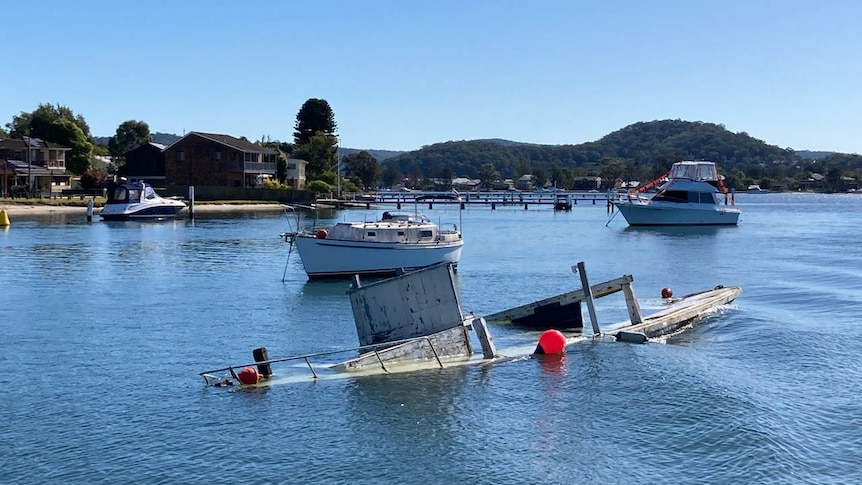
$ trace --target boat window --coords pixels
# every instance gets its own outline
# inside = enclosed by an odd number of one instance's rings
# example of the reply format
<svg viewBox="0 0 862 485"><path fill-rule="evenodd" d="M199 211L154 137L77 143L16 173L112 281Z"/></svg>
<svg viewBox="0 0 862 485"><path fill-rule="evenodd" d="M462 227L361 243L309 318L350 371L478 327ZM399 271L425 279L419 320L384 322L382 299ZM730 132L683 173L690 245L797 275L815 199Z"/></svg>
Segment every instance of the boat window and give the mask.
<svg viewBox="0 0 862 485"><path fill-rule="evenodd" d="M136 188L131 188L129 189L128 190L128 202L132 203L136 203L140 202L141 196L141 190Z"/></svg>
<svg viewBox="0 0 862 485"><path fill-rule="evenodd" d="M152 188L153 187L147 186L145 189L144 193L146 199L155 199L157 196Z"/></svg>
<svg viewBox="0 0 862 485"><path fill-rule="evenodd" d="M715 204L715 200L713 194L713 193L706 192L702 192L701 194L700 192L700 202L702 203L711 204Z"/></svg>
<svg viewBox="0 0 862 485"><path fill-rule="evenodd" d="M125 187L120 186L115 189L112 200L118 202L128 202L128 193Z"/></svg>
<svg viewBox="0 0 862 485"><path fill-rule="evenodd" d="M367 233L367 237L376 237L376 231L368 231Z"/></svg>
<svg viewBox="0 0 862 485"><path fill-rule="evenodd" d="M405 232L403 231L398 231L398 236L404 236L405 234Z"/></svg>
<svg viewBox="0 0 862 485"><path fill-rule="evenodd" d="M431 230L422 230L420 233L420 237L423 238L428 238L433 237L433 234Z"/></svg>
<svg viewBox="0 0 862 485"><path fill-rule="evenodd" d="M684 203L689 201L688 196L688 192L684 191L676 190L668 190L660 192L654 196L652 200L657 201L661 201L679 203Z"/></svg>

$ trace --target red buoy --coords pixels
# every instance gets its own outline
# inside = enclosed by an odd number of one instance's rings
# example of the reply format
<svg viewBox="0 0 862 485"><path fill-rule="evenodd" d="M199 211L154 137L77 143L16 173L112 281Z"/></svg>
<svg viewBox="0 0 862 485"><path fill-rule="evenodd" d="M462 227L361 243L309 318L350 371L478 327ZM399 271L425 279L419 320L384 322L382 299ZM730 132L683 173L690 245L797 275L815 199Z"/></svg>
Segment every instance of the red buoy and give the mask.
<svg viewBox="0 0 862 485"><path fill-rule="evenodd" d="M661 290L661 297L665 299L672 298L673 296L673 292L671 288L667 287L666 287Z"/></svg>
<svg viewBox="0 0 862 485"><path fill-rule="evenodd" d="M539 339L538 344L533 354L558 354L564 352L566 344L566 338L560 331L551 329L543 332Z"/></svg>
<svg viewBox="0 0 862 485"><path fill-rule="evenodd" d="M260 376L256 369L252 367L246 367L237 374L239 381L244 385L250 385L257 384L260 378Z"/></svg>

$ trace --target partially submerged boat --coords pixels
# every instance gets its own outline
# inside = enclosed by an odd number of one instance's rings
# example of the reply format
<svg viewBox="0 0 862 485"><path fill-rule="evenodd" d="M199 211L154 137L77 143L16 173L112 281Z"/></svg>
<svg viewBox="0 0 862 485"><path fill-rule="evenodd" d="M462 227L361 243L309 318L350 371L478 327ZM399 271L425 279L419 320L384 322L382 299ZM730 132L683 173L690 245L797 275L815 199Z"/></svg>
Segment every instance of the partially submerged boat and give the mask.
<svg viewBox="0 0 862 485"><path fill-rule="evenodd" d="M670 225L737 225L741 210L735 206L732 194L724 185L714 163L707 161L684 161L674 163L670 171L643 187L619 196L611 201L631 226ZM657 184L657 192L651 196L644 195L647 190Z"/></svg>
<svg viewBox="0 0 862 485"><path fill-rule="evenodd" d="M186 204L179 200L159 196L149 184L142 182L122 182L108 187L108 198L100 214L102 220L110 221L140 219L164 219L176 217L182 211L187 208Z"/></svg>
<svg viewBox="0 0 862 485"><path fill-rule="evenodd" d="M741 294L741 288L720 286L674 299L667 288L666 306L654 314L643 316L632 286L633 278L629 275L595 285L589 284L583 262L572 270L580 274L582 288L483 317L463 313L454 281L453 264L439 264L392 278L363 285L356 276L349 295L360 346L356 348L269 359L265 347L253 350L254 362L200 372L207 385L263 386L314 379L400 372L520 359L535 353L560 353L576 342L609 336L621 342L640 343L677 334L693 327L701 317L712 314L716 308L732 301ZM536 330L545 330L534 352L521 346L498 350L491 335L489 322L525 324ZM627 321L601 329L592 299L603 297L619 291L624 293L629 316ZM593 334L584 336L580 305L583 301L588 308ZM297 363L303 371L297 372L297 366L282 375L272 372L272 364ZM482 352L475 352L470 338L474 333ZM567 314L574 314L568 325L554 325L555 321L565 321ZM545 343L547 332L552 332L552 347ZM346 359L332 359L345 353L352 354ZM556 330L565 327L566 334ZM529 319L538 315L545 318Z"/></svg>
<svg viewBox="0 0 862 485"><path fill-rule="evenodd" d="M338 278L348 278L354 275L381 277L392 276L441 263L450 263L457 268L464 242L456 226L452 229L442 229L419 213L384 212L378 221L340 222L327 229L283 233L282 237L297 250L309 279Z"/></svg>

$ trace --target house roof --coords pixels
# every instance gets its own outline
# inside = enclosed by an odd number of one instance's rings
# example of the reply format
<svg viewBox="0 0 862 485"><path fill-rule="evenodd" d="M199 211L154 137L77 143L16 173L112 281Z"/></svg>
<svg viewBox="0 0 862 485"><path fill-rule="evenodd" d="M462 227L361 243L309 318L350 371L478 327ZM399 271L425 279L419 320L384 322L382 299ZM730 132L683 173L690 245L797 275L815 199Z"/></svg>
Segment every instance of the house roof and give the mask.
<svg viewBox="0 0 862 485"><path fill-rule="evenodd" d="M0 149L23 150L28 146L32 148L41 148L67 150L71 150L71 148L66 146L36 138L26 137L20 138L13 138L2 140L0 140Z"/></svg>
<svg viewBox="0 0 862 485"><path fill-rule="evenodd" d="M38 176L51 176L55 174L52 171L42 166L35 165L31 165L19 160L0 160L0 176L8 172L11 175L24 176L31 175L35 177Z"/></svg>
<svg viewBox="0 0 862 485"><path fill-rule="evenodd" d="M166 146L162 144L153 142L147 142L149 143L144 143L133 148L129 150L123 154L124 156L132 152L136 151L145 147L153 147L160 151L164 151Z"/></svg>
<svg viewBox="0 0 862 485"><path fill-rule="evenodd" d="M268 154L276 154L276 151L255 144L229 135L198 132L192 131L169 146L173 146L190 136L198 136L243 152L248 152Z"/></svg>

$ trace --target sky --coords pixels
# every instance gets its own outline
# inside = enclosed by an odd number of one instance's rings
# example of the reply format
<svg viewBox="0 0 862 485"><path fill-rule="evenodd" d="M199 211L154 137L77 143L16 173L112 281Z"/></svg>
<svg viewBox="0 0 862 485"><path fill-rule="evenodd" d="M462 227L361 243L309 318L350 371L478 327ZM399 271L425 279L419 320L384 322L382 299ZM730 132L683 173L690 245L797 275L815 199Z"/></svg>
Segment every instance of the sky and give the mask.
<svg viewBox="0 0 862 485"><path fill-rule="evenodd" d="M466 0L196 1L45 1L3 4L4 73L0 78L0 126L44 103L63 104L86 119L94 136L112 136L124 120L146 121L152 132L183 134L191 130L292 142L296 114L307 99L324 98L333 108L341 147L370 149L413 150L444 141L498 138L537 144L576 144L594 140L636 122L669 119L710 122L784 148L862 153L862 3L857 0L750 0L624 1L606 0Z"/></svg>

